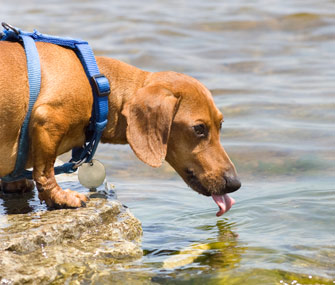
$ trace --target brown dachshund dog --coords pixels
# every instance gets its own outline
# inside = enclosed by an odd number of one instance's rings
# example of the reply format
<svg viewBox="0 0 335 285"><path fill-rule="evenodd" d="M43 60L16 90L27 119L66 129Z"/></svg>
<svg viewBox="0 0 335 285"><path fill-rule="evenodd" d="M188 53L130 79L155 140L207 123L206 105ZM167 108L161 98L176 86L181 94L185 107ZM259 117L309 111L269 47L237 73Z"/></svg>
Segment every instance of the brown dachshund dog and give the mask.
<svg viewBox="0 0 335 285"><path fill-rule="evenodd" d="M237 177L235 167L220 143L220 129L224 118L215 105L208 89L195 79L183 74L172 72L162 72L150 73L113 59L97 56L97 63L100 70L109 80L110 86L108 123L101 138L102 143L129 144L137 157L152 167L159 167L165 159L179 174L188 185L200 194L213 197L220 209L218 215L222 214L229 209L234 202L227 194L240 188L241 184ZM85 129L88 125L91 114L93 101L91 88L81 63L73 51L62 47L46 43L37 43L41 65L41 90L32 112L29 127L30 147L27 168L33 167L33 177L39 192L39 199L51 207L79 207L85 205L86 196L68 189L63 191L54 179L54 164L57 156L83 144L85 139ZM0 178L8 174L14 169L21 126L28 108L29 92L26 58L23 47L18 43L0 41ZM34 188L33 181L23 180L9 183L0 183L4 192L21 191Z"/></svg>

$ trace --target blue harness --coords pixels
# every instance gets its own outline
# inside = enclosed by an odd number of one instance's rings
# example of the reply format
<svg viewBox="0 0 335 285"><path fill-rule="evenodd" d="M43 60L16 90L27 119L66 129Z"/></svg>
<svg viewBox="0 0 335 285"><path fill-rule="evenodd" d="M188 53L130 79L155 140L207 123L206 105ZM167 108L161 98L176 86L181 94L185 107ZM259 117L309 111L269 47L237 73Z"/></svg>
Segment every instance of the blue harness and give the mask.
<svg viewBox="0 0 335 285"><path fill-rule="evenodd" d="M41 79L41 72L39 56L35 42L46 42L72 49L76 53L82 64L91 85L94 99L91 119L86 134L86 141L82 147L77 147L72 149L72 157L70 161L60 166L54 168L55 174L68 173L74 173L82 163L91 162L96 150L103 131L107 124L108 108L108 96L110 93L109 81L104 75L100 74L92 49L85 41L56 37L42 34L35 30L33 33L24 32L5 23L1 23L5 30L0 35L0 41L22 42L25 50L27 61L29 88L29 107L22 126L20 135L16 162L14 170L9 174L1 179L8 182L25 178L32 179L32 171L25 170L29 149L28 130L29 122L32 110L40 91Z"/></svg>

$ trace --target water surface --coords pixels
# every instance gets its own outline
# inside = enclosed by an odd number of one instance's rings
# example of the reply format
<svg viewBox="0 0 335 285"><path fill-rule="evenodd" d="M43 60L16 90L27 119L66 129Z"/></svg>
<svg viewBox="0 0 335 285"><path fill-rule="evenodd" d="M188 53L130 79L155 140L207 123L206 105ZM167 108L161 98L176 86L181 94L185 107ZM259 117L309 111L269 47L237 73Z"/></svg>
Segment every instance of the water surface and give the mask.
<svg viewBox="0 0 335 285"><path fill-rule="evenodd" d="M122 267L97 263L95 275L87 275L81 279L98 284L127 279L133 283L184 284L325 284L333 284L335 279L335 99L334 95L335 85L335 5L333 1L263 1L221 1L217 0L203 1L109 1L105 0L91 1L68 0L46 1L0 0L0 19L26 30L37 29L44 33L82 38L89 41L97 54L112 57L151 71L170 70L186 73L199 79L210 89L218 106L225 116L221 141L237 168L244 187L232 195L238 203L220 219L215 216L217 210L213 201L190 190L166 163L159 169L152 169L139 161L127 146L100 145L97 157L107 165L108 178L115 186L116 195L142 221L144 233L142 244L144 252L142 259ZM33 210L44 209L33 196L28 205ZM0 199L0 214L8 212L5 199ZM175 261L167 268L166 259ZM0 228L6 223L0 220Z"/></svg>

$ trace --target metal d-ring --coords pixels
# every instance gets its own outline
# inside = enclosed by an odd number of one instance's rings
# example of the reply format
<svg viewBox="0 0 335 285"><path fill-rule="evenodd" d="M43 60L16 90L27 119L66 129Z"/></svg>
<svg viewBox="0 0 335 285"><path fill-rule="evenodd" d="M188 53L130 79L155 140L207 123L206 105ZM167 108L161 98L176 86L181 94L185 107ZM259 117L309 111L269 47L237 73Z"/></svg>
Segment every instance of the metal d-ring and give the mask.
<svg viewBox="0 0 335 285"><path fill-rule="evenodd" d="M5 30L6 28L7 32L9 30L11 30L18 35L19 35L19 32L16 28L9 24L4 22L1 23L1 24Z"/></svg>

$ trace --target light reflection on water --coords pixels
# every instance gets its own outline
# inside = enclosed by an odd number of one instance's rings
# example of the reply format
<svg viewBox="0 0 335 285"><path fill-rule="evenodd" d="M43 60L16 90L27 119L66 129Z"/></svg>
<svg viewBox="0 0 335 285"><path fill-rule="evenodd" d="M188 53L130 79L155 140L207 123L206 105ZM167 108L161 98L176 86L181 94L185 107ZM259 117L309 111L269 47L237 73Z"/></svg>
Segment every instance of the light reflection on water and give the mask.
<svg viewBox="0 0 335 285"><path fill-rule="evenodd" d="M280 280L291 284L295 279L302 284L331 284L335 277L335 193L335 150L335 102L334 3L330 1L242 1L150 1L146 4L136 1L47 1L35 0L30 2L15 0L1 4L0 19L27 30L37 28L40 32L82 38L89 41L98 54L116 58L150 71L171 70L187 73L201 80L212 91L216 103L225 116L222 137L222 142L238 169L243 185L242 189L232 195L238 202L223 218L215 218L216 207L212 201L190 190L166 163L161 169L152 169L138 161L129 147L100 145L97 157L106 164L109 180L116 185L117 195L143 223L144 235L142 244L146 256L123 270L131 280L169 284L183 283L234 284L280 284ZM168 258L182 252L195 245L204 245L205 249L192 261L174 269L163 269L163 262ZM42 209L35 197L30 197L29 202L21 206L22 211ZM119 273L111 267L109 276L100 277L98 283L113 281ZM5 212L7 200L0 200L0 213ZM0 219L0 231L6 221Z"/></svg>

